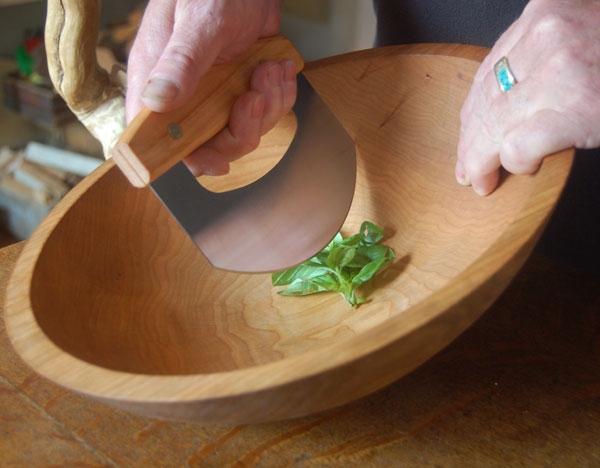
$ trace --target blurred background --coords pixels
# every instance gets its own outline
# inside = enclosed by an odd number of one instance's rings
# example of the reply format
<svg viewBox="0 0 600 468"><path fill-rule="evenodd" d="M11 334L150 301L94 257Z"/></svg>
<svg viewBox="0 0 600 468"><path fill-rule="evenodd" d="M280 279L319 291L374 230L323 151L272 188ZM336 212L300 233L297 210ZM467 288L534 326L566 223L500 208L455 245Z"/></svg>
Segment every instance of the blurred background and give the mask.
<svg viewBox="0 0 600 468"><path fill-rule="evenodd" d="M52 207L76 184L103 161L101 146L76 119L53 89L47 77L43 36L47 4L46 0L0 0L0 147L0 246L28 238ZM289 38L307 61L372 47L375 36L375 19L371 0L284 0L281 33ZM98 46L98 57L101 64L110 68L112 62L126 63L129 48L135 36L146 2L138 0L102 0L101 29Z"/></svg>

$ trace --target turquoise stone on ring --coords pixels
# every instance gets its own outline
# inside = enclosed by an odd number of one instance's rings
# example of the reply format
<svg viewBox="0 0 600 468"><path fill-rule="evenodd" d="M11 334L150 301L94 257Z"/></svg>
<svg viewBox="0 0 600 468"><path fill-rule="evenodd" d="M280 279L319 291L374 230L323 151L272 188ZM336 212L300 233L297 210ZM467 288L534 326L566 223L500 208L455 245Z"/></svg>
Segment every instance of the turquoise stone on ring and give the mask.
<svg viewBox="0 0 600 468"><path fill-rule="evenodd" d="M509 66L507 57L502 57L494 66L494 71L499 85L502 92L506 92L512 89L517 82Z"/></svg>

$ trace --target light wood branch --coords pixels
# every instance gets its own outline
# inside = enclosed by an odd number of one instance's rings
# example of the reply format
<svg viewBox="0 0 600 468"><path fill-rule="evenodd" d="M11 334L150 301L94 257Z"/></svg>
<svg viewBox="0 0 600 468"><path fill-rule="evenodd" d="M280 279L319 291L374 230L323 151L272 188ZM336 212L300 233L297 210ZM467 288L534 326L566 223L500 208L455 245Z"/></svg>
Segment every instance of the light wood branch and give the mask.
<svg viewBox="0 0 600 468"><path fill-rule="evenodd" d="M102 144L105 157L109 157L110 151L126 126L125 109L125 72L114 67L110 74L97 64L96 50L99 28L100 0L48 0L48 8L45 35L46 49L51 80L57 90L77 117Z"/></svg>

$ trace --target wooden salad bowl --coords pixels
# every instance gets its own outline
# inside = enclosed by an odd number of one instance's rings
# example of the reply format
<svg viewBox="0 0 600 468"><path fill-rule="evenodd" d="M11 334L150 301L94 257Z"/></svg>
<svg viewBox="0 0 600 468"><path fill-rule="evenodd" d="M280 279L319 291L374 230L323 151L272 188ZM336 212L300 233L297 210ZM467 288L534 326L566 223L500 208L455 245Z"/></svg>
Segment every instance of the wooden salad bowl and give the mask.
<svg viewBox="0 0 600 468"><path fill-rule="evenodd" d="M499 189L485 198L455 182L454 168L459 126L459 110L486 49L468 46L438 44L392 47L356 52L306 64L306 75L356 140L358 171L355 197L343 231L353 233L365 219L385 227L385 243L396 250L396 262L374 279L365 304L353 309L338 294L328 293L300 298L279 296L266 274L239 274L213 269L149 189L134 189L110 160L76 186L50 214L26 244L7 288L6 327L16 351L36 372L69 389L126 410L157 418L210 423L254 423L302 416L342 405L375 391L405 375L445 347L473 323L504 290L528 256L545 225L568 177L573 150L548 157L534 176L504 176ZM240 162L228 179L237 184L263 162L270 161L294 130L284 122L255 153Z"/></svg>

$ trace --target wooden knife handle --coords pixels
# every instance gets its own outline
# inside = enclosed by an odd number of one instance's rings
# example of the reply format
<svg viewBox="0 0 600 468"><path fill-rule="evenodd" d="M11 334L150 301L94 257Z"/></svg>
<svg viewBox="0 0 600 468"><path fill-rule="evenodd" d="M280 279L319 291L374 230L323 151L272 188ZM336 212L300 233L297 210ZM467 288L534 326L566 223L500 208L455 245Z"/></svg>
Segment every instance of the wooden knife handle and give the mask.
<svg viewBox="0 0 600 468"><path fill-rule="evenodd" d="M125 130L112 151L112 158L131 183L138 188L146 186L216 134L227 125L231 108L236 98L248 90L251 76L255 68L265 60L279 61L289 59L296 61L298 71L302 70L304 63L302 57L289 41L281 36L258 40L245 54L230 62L213 66L202 78L194 95L184 106L170 112L162 113L152 112L146 107L135 117Z"/></svg>

